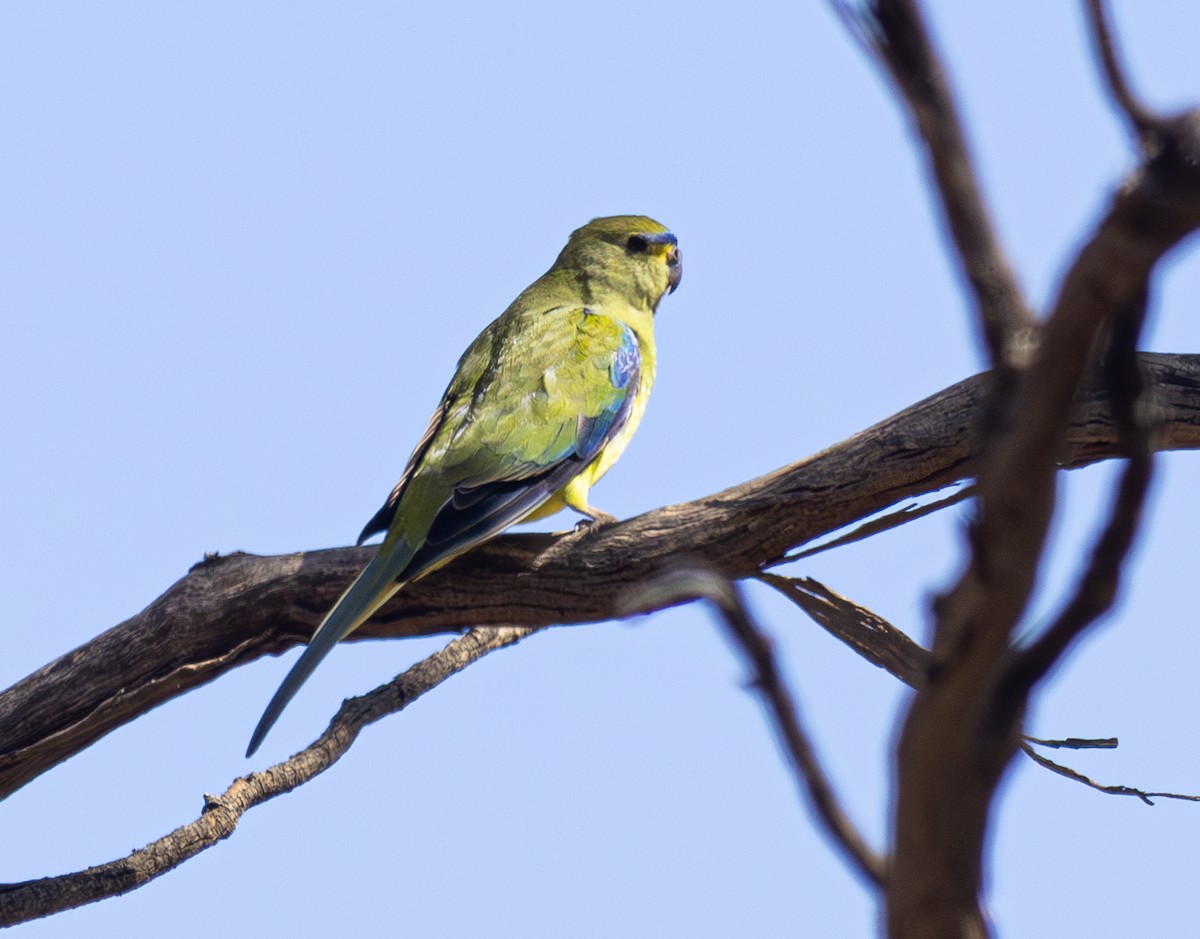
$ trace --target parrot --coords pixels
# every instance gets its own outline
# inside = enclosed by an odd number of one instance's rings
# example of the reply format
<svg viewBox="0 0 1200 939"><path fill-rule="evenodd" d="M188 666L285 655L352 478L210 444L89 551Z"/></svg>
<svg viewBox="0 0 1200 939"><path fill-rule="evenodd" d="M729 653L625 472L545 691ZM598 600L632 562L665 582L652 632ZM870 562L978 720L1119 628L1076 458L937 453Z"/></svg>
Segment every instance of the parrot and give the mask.
<svg viewBox="0 0 1200 939"><path fill-rule="evenodd" d="M551 268L527 288L469 345L398 481L379 511L366 523L357 544L383 532L381 548L333 606L270 701L252 735L246 755L254 754L290 700L334 645L356 629L407 584L519 522L543 518L569 507L585 517L580 525L607 524L616 519L589 504L589 488L611 468L641 421L655 376L654 319L660 300L679 286L683 259L674 233L647 216L597 217L573 232Z"/></svg>

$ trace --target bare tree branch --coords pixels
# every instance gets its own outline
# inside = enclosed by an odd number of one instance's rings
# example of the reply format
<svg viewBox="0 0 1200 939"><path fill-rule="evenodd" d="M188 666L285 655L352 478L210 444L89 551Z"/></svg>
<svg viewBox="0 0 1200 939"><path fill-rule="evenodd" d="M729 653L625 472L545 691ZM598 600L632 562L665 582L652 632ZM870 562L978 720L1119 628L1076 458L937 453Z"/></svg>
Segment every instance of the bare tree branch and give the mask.
<svg viewBox="0 0 1200 939"><path fill-rule="evenodd" d="M1035 342L1036 325L1015 276L995 234L972 162L949 82L931 42L917 4L906 0L873 0L865 11L835 0L833 7L851 32L885 70L900 93L924 145L935 190L940 196L944 219L955 246L963 275L974 299L981 332L993 365L1021 367Z"/></svg>
<svg viewBox="0 0 1200 939"><path fill-rule="evenodd" d="M789 758L799 787L806 796L825 832L857 871L876 887L884 888L887 877L886 862L871 849L845 813L806 733L801 724L794 697L788 689L776 662L772 646L750 617L736 585L716 573L690 568L675 571L646 586L637 602L658 606L671 605L687 599L705 599L718 611L735 643L741 648L754 675L751 686L760 696Z"/></svg>
<svg viewBox="0 0 1200 939"><path fill-rule="evenodd" d="M490 652L516 643L535 630L527 627L493 627L472 630L416 664L390 682L365 695L345 701L326 730L315 742L286 760L267 769L237 779L219 796L207 796L200 817L125 857L75 873L0 886L0 926L14 925L131 891L179 865L232 834L243 814L254 806L292 790L329 768L347 751L363 727L404 708L444 680Z"/></svg>
<svg viewBox="0 0 1200 939"><path fill-rule="evenodd" d="M455 673L490 652L514 644L535 630L527 627L476 628L373 692L344 702L321 738L289 759L263 771L239 778L220 796L206 796L202 816L128 856L72 874L0 886L0 925L12 925L134 890L232 834L243 814L254 806L298 787L328 768L348 750L361 728L401 709ZM915 676L928 654L889 623L811 580L798 581L765 573L761 578L796 602L837 636L898 677ZM795 714L780 704L791 700L773 661L757 683L760 690L771 689L769 700L799 776L825 828L871 882L882 885L885 863L866 846L841 809ZM654 583L628 606L673 604L701 594L714 602L731 629L756 629L731 585L720 577L692 575ZM1150 805L1152 798L1197 799L1172 793L1148 793L1128 786L1104 786L1025 747L1026 753L1040 765L1071 779L1110 794L1137 795ZM1116 740L1027 740L1050 747L1116 747ZM748 654L772 656L769 643L760 633L747 649ZM735 637L745 645L743 632Z"/></svg>
<svg viewBox="0 0 1200 939"><path fill-rule="evenodd" d="M829 589L811 578L790 578L764 572L758 578L784 595L830 633L873 664L885 670L912 688L919 688L930 660L929 652L914 641L905 633L880 616Z"/></svg>
<svg viewBox="0 0 1200 939"><path fill-rule="evenodd" d="M1068 270L1030 366L1010 383L998 383L1004 398L988 408L1009 418L991 425L977 476L979 516L971 531L971 558L957 584L938 601L930 678L915 697L901 735L892 878L888 898L889 931L893 937L984 936L989 932L979 903L986 831L995 788L1019 744L1024 701L997 695L1013 634L1031 595L1055 501L1055 477L1071 408L1104 330L1145 296L1155 264L1180 240L1200 226L1200 136L1193 116L1160 122L1155 131L1164 144L1120 189L1100 225ZM934 70L914 67L895 76L899 92L911 100L910 86L928 81ZM939 177L943 205L951 206L961 194ZM919 37L923 29L915 14L904 17L903 29ZM889 45L923 46L927 39L891 39ZM912 5L898 1L886 7L907 12ZM880 12L880 31L888 28L889 18ZM912 59L898 59L899 66L914 66Z"/></svg>
<svg viewBox="0 0 1200 939"><path fill-rule="evenodd" d="M1026 735L1024 740L1029 743L1050 748L1061 749L1116 749L1119 744L1118 738L1113 737L1103 738L1076 738L1048 739L1038 738Z"/></svg>
<svg viewBox="0 0 1200 939"><path fill-rule="evenodd" d="M973 486L964 486L946 496L923 504L909 504L883 515L869 519L844 534L830 540L790 553L766 566L771 567L788 564L866 539L960 503L974 496Z"/></svg>
<svg viewBox="0 0 1200 939"><path fill-rule="evenodd" d="M1129 123L1132 131L1145 145L1147 135L1152 135L1160 120L1134 94L1121 69L1113 38L1104 0L1087 0L1087 21L1106 85L1117 107Z"/></svg>
<svg viewBox="0 0 1200 939"><path fill-rule="evenodd" d="M506 535L413 584L351 639L424 635L456 631L476 625L541 625L593 622L613 617L617 597L628 587L693 557L733 579L755 575L763 566L794 548L894 504L970 477L977 463L977 424L988 379L978 375L949 388L813 457L694 502L665 507L578 538L570 552L548 564L538 563L557 537L533 534ZM326 610L372 555L373 547L333 549L270 557L237 554L204 561L140 613L0 692L0 798L130 719L237 666L307 641ZM1200 356L1142 354L1140 358L1148 383L1146 401L1160 429L1154 445L1161 449L1200 449ZM1124 455L1101 382L1078 405L1060 460L1067 467Z"/></svg>
<svg viewBox="0 0 1200 939"><path fill-rule="evenodd" d="M765 572L757 578L776 589L806 612L809 616L863 657L913 688L918 688L930 659L929 653L887 620L809 578L789 578ZM1031 749L1030 744L1059 749L1117 749L1117 737L1046 739L1024 735L1023 752L1041 766L1071 780L1109 794L1147 796L1143 790L1123 785L1106 786L1098 784L1083 774L1041 756ZM1151 793L1147 795L1197 801L1200 797L1163 793Z"/></svg>
<svg viewBox="0 0 1200 939"><path fill-rule="evenodd" d="M1031 688L1045 676L1082 632L1113 605L1119 587L1121 571L1139 525L1152 471L1151 431L1139 417L1138 405L1143 385L1137 361L1136 345L1145 319L1147 297L1143 294L1134 298L1131 306L1117 313L1111 332L1112 338L1103 373L1111 393L1118 432L1130 455L1124 469L1106 527L1094 547L1089 564L1072 597L1055 621L1026 648L1012 653L997 692L997 706L1022 710Z"/></svg>
<svg viewBox="0 0 1200 939"><path fill-rule="evenodd" d="M1147 805L1153 805L1153 798L1160 798L1195 802L1200 801L1200 795L1192 795L1167 792L1147 792L1137 788L1121 785L1108 785L1099 783L1087 776L1071 768L1062 765L1036 752L1029 743L1023 743L1021 748L1029 758L1046 769L1106 794L1132 796L1137 798Z"/></svg>

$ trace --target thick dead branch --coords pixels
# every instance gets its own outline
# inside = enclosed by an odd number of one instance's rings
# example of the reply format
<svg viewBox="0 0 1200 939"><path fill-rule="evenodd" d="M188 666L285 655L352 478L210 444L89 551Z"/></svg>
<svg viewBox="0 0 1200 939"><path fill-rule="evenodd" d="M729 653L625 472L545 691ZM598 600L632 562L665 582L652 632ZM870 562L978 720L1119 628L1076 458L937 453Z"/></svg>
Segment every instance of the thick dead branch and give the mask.
<svg viewBox="0 0 1200 939"><path fill-rule="evenodd" d="M1122 474L1104 531L1094 547L1087 570L1080 579L1073 596L1055 620L1026 648L1015 651L1000 679L995 706L1022 712L1031 689L1054 667L1077 637L1112 606L1118 591L1122 569L1138 528L1152 472L1151 430L1139 412L1138 404L1142 391L1141 375L1137 366L1136 345L1145 318L1147 298L1144 294L1135 297L1130 308L1117 311L1103 373L1113 401L1115 422L1120 439L1130 454Z"/></svg>
<svg viewBox="0 0 1200 939"><path fill-rule="evenodd" d="M1071 407L1105 330L1144 300L1154 267L1167 251L1200 225L1200 139L1194 114L1158 122L1154 132L1163 145L1118 191L1100 225L1069 268L1032 360L1005 400L988 408L1011 416L1002 426L993 426L977 475L979 517L971 532L971 557L957 585L939 601L929 680L915 698L904 726L899 747L894 853L888 915L892 937L984 936L989 931L979 903L986 832L995 788L1019 745L1024 701L998 693L1015 628L1025 610L1034 583L1055 501L1055 474L1066 436ZM1129 503L1116 509L1113 541L1120 542L1125 515L1137 515L1139 479L1127 486ZM948 188L941 193L944 202L954 201L955 192ZM920 31L919 21L912 17L905 28ZM910 94L899 77L896 83L906 97Z"/></svg>
<svg viewBox="0 0 1200 939"><path fill-rule="evenodd" d="M967 478L974 472L975 427L986 379L976 375L813 457L694 502L665 507L579 538L571 552L539 567L539 560L557 537L529 534L504 536L410 586L352 638L400 637L458 631L474 625L521 624L531 626L592 622L612 617L622 592L686 558L697 558L731 579L751 576L789 550L906 499ZM374 551L373 547L332 549L271 557L236 554L203 562L140 613L37 671L0 694L0 797L11 792L130 719L237 666L308 640L321 617ZM1162 449L1200 449L1200 356L1142 354L1140 358L1159 431L1156 446ZM1069 467L1123 454L1101 386L1080 402L1061 459Z"/></svg>
<svg viewBox="0 0 1200 939"><path fill-rule="evenodd" d="M277 765L235 780L221 796L206 796L202 814L195 820L123 858L71 874L0 886L0 926L17 924L134 890L231 835L246 810L298 787L333 765L347 750L363 727L389 714L399 711L447 678L488 653L516 643L534 630L523 627L496 627L470 631L370 693L345 701L324 733L313 744Z"/></svg>

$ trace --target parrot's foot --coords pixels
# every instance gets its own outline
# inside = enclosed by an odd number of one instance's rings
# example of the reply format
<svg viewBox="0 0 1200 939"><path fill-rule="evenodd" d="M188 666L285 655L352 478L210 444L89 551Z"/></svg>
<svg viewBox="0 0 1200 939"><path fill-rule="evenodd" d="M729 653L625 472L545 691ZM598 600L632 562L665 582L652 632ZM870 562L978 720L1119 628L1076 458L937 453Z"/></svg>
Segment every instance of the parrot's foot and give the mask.
<svg viewBox="0 0 1200 939"><path fill-rule="evenodd" d="M564 558L580 540L600 530L618 522L618 518L605 512L589 508L586 517L578 521L572 529L553 533L559 537L553 544L536 557L530 568L535 572L550 563Z"/></svg>
<svg viewBox="0 0 1200 939"><path fill-rule="evenodd" d="M611 525L616 523L620 520L615 516L603 511L589 507L585 515L586 517L579 520L574 527L574 531L578 532Z"/></svg>

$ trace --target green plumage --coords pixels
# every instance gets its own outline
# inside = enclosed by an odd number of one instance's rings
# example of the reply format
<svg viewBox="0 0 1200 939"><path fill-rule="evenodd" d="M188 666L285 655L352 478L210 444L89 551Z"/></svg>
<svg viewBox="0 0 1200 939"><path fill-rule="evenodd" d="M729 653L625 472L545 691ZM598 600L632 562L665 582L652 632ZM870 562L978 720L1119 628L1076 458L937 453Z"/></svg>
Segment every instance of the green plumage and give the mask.
<svg viewBox="0 0 1200 939"><path fill-rule="evenodd" d="M567 505L595 520L610 518L587 504L588 489L620 455L640 420L654 377L653 315L662 296L679 284L681 260L674 236L654 220L639 215L596 219L575 232L550 270L527 289L470 345L395 489L359 539L386 531L381 549L330 612L268 706L253 735L246 755L253 753L295 692L334 645L364 622L402 586L518 521L545 516Z"/></svg>

